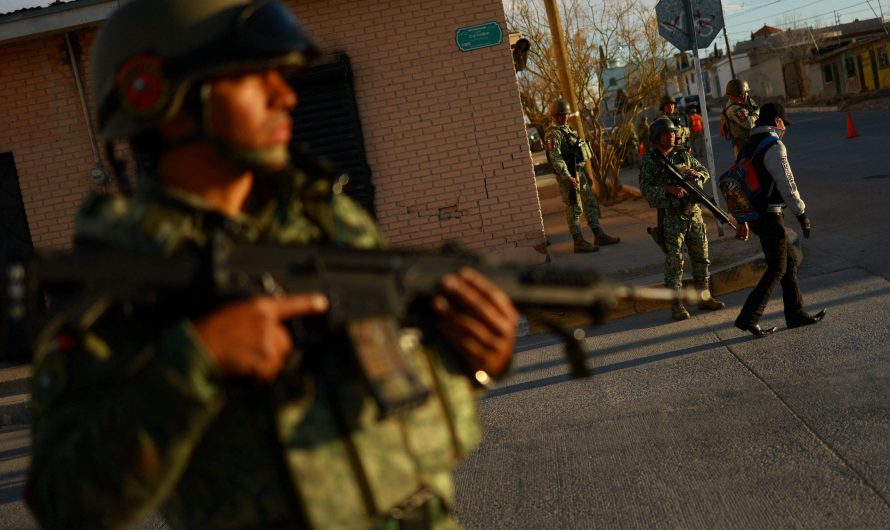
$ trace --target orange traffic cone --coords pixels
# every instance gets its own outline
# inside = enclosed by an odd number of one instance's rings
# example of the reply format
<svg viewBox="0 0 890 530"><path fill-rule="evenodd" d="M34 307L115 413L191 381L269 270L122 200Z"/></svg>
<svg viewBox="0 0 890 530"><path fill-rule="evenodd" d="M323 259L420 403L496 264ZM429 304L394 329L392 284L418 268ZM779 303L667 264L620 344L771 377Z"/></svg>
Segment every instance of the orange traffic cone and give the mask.
<svg viewBox="0 0 890 530"><path fill-rule="evenodd" d="M852 117L850 111L847 114L847 138L853 138L858 136L855 126L853 122Z"/></svg>

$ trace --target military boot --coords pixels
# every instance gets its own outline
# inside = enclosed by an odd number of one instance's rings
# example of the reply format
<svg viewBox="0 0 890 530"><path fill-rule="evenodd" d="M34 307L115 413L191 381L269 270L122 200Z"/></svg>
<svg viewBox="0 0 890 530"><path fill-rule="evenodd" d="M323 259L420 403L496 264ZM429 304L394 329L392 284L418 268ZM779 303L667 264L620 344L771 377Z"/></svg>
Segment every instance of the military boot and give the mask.
<svg viewBox="0 0 890 530"><path fill-rule="evenodd" d="M677 321L685 320L690 318L690 314L686 309L681 301L674 301L672 305L672 318Z"/></svg>
<svg viewBox="0 0 890 530"><path fill-rule="evenodd" d="M595 252L599 250L598 246L587 241L580 236L574 237L574 253L588 253Z"/></svg>
<svg viewBox="0 0 890 530"><path fill-rule="evenodd" d="M620 238L611 236L605 233L601 227L597 227L594 231L595 241L595 245L602 246L615 244L620 242Z"/></svg>
<svg viewBox="0 0 890 530"><path fill-rule="evenodd" d="M703 310L717 310L725 308L725 303L714 298L712 296L708 288L699 284L697 287L700 293L700 300L698 303L698 307Z"/></svg>

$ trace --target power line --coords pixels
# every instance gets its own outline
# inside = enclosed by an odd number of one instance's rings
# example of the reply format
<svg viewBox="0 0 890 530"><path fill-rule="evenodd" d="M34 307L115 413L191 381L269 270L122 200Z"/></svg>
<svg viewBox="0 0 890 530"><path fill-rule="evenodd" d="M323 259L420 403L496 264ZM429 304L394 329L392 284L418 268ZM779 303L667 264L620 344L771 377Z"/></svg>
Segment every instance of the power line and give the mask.
<svg viewBox="0 0 890 530"><path fill-rule="evenodd" d="M855 13L866 12L870 12L870 7L861 8L851 12L844 12L860 6L867 5L867 1L842 8L829 11L824 13L813 15L795 20L795 22L801 22L827 16L833 16L837 13L841 13L847 16L851 16ZM791 11L779 12L781 13L772 14L767 17L752 19L747 23L758 21L765 21L769 18L773 18ZM737 35L751 33L748 31L729 31L729 35ZM743 25L745 22L737 22L734 25ZM815 0L817 1L812 3L817 3L825 0Z"/></svg>

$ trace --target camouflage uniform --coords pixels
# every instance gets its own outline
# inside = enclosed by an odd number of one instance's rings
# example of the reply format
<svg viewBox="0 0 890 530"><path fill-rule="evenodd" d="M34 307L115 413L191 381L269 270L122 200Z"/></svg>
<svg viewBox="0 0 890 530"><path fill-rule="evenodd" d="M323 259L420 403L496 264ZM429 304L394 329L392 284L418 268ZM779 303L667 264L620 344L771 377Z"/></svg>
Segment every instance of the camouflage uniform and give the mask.
<svg viewBox="0 0 890 530"><path fill-rule="evenodd" d="M709 277L709 262L706 228L699 205L691 201L688 196L681 199L668 194L666 188L673 183L667 173L655 159L653 152L644 156L640 177L640 189L650 206L659 210L659 227L662 231L665 254L665 286L678 289L682 286L684 260L682 251L685 244L692 261L693 275L696 285L707 286ZM682 174L689 169L695 170L704 176L697 181L701 188L709 177L708 170L688 152L674 150L666 157Z"/></svg>
<svg viewBox="0 0 890 530"><path fill-rule="evenodd" d="M728 138L732 140L733 155L738 156L739 151L746 143L750 135L751 128L753 128L758 116L758 111L750 106L747 102L734 102L730 99L727 104L722 113L721 120L721 129Z"/></svg>
<svg viewBox="0 0 890 530"><path fill-rule="evenodd" d="M596 232L600 229L598 200L592 190L586 171L584 160L575 160L571 152L579 139L578 134L567 125L553 125L546 131L546 142L547 156L556 174L561 196L566 208L566 220L574 240L581 237L580 219L583 211L589 227ZM572 176L576 177L580 185L580 194L570 185L567 179Z"/></svg>
<svg viewBox="0 0 890 530"><path fill-rule="evenodd" d="M426 528L457 528L446 509L453 497L452 471L459 459L479 442L481 433L474 404L475 390L459 367L458 356L443 345L421 341L419 333L402 332L413 366L432 393L427 402L402 415L381 420L364 384L341 363L344 348L336 343L301 341L303 367L287 370L275 386L223 378L202 347L190 320L169 307L163 312L148 304L115 304L74 340L53 337L38 348L33 389L33 455L26 500L45 528L125 528L158 506L173 529L314 528L399 528L396 517L411 501L421 505ZM132 199L101 195L88 199L77 216L77 245L166 255L207 245L211 231L222 230L238 240L300 245L315 243L377 248L384 243L380 231L366 213L348 198L332 191L331 183L297 174L269 180L273 200L236 217L224 217L195 196L147 182Z"/></svg>

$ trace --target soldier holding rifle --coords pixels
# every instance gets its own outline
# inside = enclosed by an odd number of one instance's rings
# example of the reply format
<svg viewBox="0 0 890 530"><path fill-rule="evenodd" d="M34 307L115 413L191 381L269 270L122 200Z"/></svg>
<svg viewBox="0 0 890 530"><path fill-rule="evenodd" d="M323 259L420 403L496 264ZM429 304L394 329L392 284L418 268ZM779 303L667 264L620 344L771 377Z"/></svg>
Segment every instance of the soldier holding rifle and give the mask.
<svg viewBox="0 0 890 530"><path fill-rule="evenodd" d="M477 370L497 375L510 363L518 314L507 296L479 273L466 269L445 276L430 309L437 333L421 338L406 332L396 336L430 394L407 412L382 418L356 369L343 360L346 338L313 333L312 317L324 315L332 302L320 294L274 294L219 301L189 300L159 308L149 303L115 303L98 313L75 315L37 348L34 393L33 457L25 499L41 525L50 529L127 528L157 508L174 529L451 528L452 468L481 439L470 374ZM293 169L288 151L296 96L283 74L304 69L317 50L281 2L237 0L131 0L115 11L99 32L93 50L93 89L104 139L127 140L143 173L133 197L96 196L87 200L76 221L76 247L162 255L206 247L216 231L243 242L376 248L383 244L381 233L369 216L326 178ZM362 346L388 334L370 320Z"/></svg>
<svg viewBox="0 0 890 530"><path fill-rule="evenodd" d="M686 150L677 150L675 146L677 127L668 117L662 117L655 120L650 127L649 137L653 150L644 157L640 177L640 189L650 206L658 209L658 227L649 230L665 252L665 285L669 288L679 290L682 286L684 262L683 247L687 248L691 259L695 287L701 292L700 309L715 310L725 307L724 303L711 297L709 287L709 262L707 233L699 205L684 187L676 183L664 163L670 164L676 171L701 188L710 176L707 169ZM672 304L672 316L674 320L684 320L691 317L681 301L677 300Z"/></svg>

